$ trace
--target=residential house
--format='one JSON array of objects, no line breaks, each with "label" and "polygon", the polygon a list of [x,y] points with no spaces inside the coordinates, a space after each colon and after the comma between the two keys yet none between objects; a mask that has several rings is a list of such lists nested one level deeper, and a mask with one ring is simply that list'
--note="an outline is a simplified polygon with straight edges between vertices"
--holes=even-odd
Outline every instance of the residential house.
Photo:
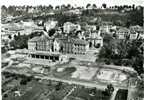
[{"label": "residential house", "polygon": [[109,33],[110,31],[111,28],[112,30],[113,24],[112,22],[102,22],[101,26],[100,27],[100,31],[104,31],[105,33]]},{"label": "residential house", "polygon": [[92,48],[99,48],[103,46],[103,38],[101,36],[97,35],[96,34],[93,38],[92,36],[85,39],[89,42],[89,47]]},{"label": "residential house", "polygon": [[118,37],[118,39],[125,39],[128,35],[129,37],[130,31],[130,30],[126,28],[121,28],[119,29],[118,29],[116,33]]},{"label": "residential house", "polygon": [[144,39],[144,28],[140,27],[142,26],[137,25],[135,26],[131,26],[130,29],[131,32],[136,34],[137,35],[136,38],[140,38]]},{"label": "residential house", "polygon": [[63,27],[63,31],[66,33],[71,33],[69,32],[81,30],[81,26],[78,24],[74,24],[70,22],[65,22],[67,23],[64,23]]},{"label": "residential house", "polygon": [[51,29],[55,28],[58,22],[56,21],[47,21],[49,22],[45,22],[44,25],[45,28],[47,32]]}]

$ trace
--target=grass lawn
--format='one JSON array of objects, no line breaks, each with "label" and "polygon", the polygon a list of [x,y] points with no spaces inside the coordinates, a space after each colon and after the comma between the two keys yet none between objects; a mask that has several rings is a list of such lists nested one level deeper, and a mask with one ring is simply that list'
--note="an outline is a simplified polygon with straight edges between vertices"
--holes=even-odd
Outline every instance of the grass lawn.
[{"label": "grass lawn", "polygon": [[76,68],[74,67],[66,67],[62,72],[58,72],[55,70],[54,69],[53,75],[57,77],[63,78],[67,78],[71,77],[71,75],[75,70],[76,72]]}]

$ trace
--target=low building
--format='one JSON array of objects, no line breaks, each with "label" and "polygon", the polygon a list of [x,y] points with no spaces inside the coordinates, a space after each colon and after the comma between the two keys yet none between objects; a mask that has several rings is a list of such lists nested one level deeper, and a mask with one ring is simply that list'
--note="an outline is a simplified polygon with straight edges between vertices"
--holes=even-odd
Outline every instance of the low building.
[{"label": "low building", "polygon": [[60,58],[60,53],[56,53],[52,52],[54,53],[50,52],[52,53],[45,51],[29,51],[28,58],[34,60],[34,61],[39,59],[40,60],[46,60],[50,62],[54,62],[62,60]]}]

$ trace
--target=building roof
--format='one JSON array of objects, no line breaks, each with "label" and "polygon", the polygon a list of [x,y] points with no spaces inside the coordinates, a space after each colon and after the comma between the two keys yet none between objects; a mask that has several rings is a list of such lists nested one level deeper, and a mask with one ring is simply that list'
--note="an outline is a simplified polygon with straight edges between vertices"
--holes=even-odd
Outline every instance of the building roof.
[{"label": "building roof", "polygon": [[62,39],[60,40],[64,43],[68,43],[79,44],[83,44],[84,45],[88,44],[88,42],[84,40],[71,38],[66,38],[68,39]]},{"label": "building roof", "polygon": [[131,26],[130,29],[132,31],[143,32],[144,34],[144,28],[140,27],[142,26],[137,25],[135,26]]},{"label": "building roof", "polygon": [[29,40],[29,42],[33,42],[38,41],[39,37],[37,36],[38,37],[33,37],[33,38]]},{"label": "building roof", "polygon": [[38,36],[34,37],[28,41],[32,42],[39,41],[44,41],[52,39],[53,38],[47,37],[49,36],[41,35],[43,36]]},{"label": "building roof", "polygon": [[129,29],[125,28],[121,28],[117,31],[120,32],[129,32]]}]

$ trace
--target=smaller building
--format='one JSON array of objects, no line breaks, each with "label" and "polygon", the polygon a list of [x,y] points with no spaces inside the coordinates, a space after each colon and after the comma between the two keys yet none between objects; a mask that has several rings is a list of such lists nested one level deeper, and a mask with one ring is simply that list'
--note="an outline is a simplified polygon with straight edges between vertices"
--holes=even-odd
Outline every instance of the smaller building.
[{"label": "smaller building", "polygon": [[126,28],[121,28],[117,30],[116,33],[118,37],[118,39],[125,39],[128,35],[129,37],[130,31],[130,30]]},{"label": "smaller building", "polygon": [[45,22],[44,25],[45,28],[47,32],[51,29],[55,28],[58,22],[56,21],[47,21],[49,22]]},{"label": "smaller building", "polygon": [[106,33],[110,33],[110,29],[114,28],[113,27],[113,23],[111,22],[102,22],[101,26],[100,27],[100,31],[102,31]]},{"label": "smaller building", "polygon": [[66,22],[65,24],[64,22],[63,28],[63,32],[68,33],[75,31],[81,30],[81,26],[78,24],[74,24],[70,22]]},{"label": "smaller building", "polygon": [[[135,26],[131,26],[130,29],[131,33],[135,34],[134,33],[136,34],[135,38],[140,38],[144,39],[144,28],[140,27],[142,26],[137,25]],[[134,37],[134,36],[133,35],[133,37]]]}]

